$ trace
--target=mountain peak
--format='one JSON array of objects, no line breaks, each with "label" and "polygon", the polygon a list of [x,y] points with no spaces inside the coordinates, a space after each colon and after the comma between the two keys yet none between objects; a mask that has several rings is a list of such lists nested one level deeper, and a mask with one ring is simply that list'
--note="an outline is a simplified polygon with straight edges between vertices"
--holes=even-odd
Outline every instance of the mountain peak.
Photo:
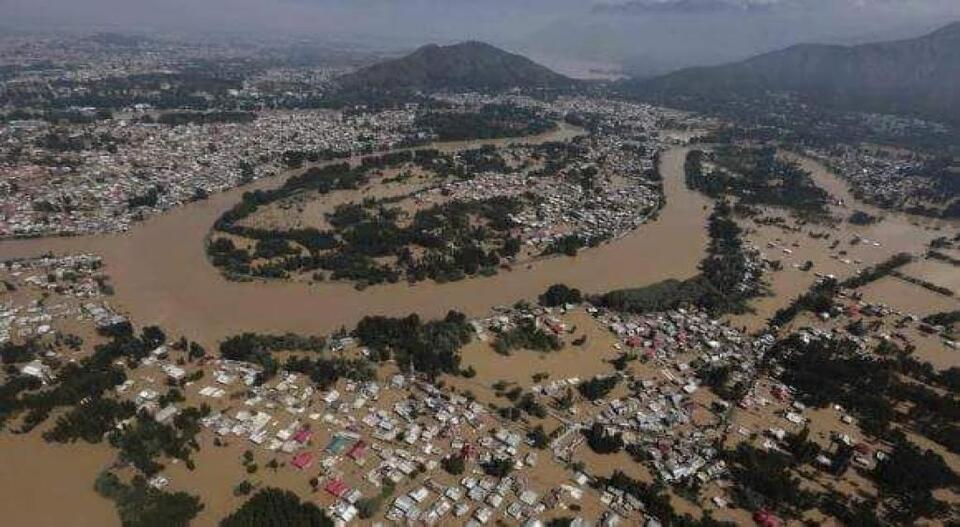
[{"label": "mountain peak", "polygon": [[553,87],[570,84],[571,80],[522,56],[505,51],[487,43],[476,41],[467,41],[450,45],[426,44],[407,56],[378,63],[340,78],[340,86],[357,89],[394,89],[399,88],[428,89],[502,89],[516,87]]}]

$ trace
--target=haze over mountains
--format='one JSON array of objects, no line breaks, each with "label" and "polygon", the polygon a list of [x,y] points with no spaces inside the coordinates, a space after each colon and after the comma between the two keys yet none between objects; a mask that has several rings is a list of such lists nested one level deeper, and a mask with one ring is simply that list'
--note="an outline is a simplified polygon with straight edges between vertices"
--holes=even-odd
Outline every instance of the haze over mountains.
[{"label": "haze over mountains", "polygon": [[234,34],[271,38],[335,41],[406,53],[428,41],[443,44],[477,39],[534,57],[558,71],[572,75],[596,65],[604,70],[619,67],[632,76],[652,76],[691,66],[717,65],[806,41],[846,45],[908,37],[930,30],[949,20],[960,19],[960,2],[953,0],[224,0],[4,0],[0,25],[14,31],[47,27],[59,34],[70,28],[123,32],[154,31],[201,35]]},{"label": "haze over mountains", "polygon": [[[960,21],[918,38],[853,46],[805,44],[767,53],[742,61],[719,66],[689,68],[651,79],[631,79],[614,85],[620,92],[653,102],[682,107],[716,104],[732,100],[749,100],[779,93],[789,93],[809,103],[831,109],[907,115],[960,125]],[[561,88],[571,86],[574,81],[526,58],[481,42],[465,42],[449,46],[427,45],[404,57],[375,64],[338,79],[346,90],[441,89]]]},{"label": "haze over mountains", "polygon": [[650,80],[634,80],[624,84],[627,90],[641,97],[669,104],[681,104],[692,101],[710,102],[759,97],[771,92],[786,92],[799,96],[807,102],[835,109],[910,115],[960,124],[960,21],[918,38],[853,46],[812,44],[798,45],[727,65],[686,69]]},{"label": "haze over mountains", "polygon": [[404,57],[378,63],[340,78],[339,83],[343,88],[352,89],[503,89],[515,87],[559,87],[571,84],[572,80],[532,61],[520,55],[510,53],[485,43],[471,41],[448,46],[427,45]]}]

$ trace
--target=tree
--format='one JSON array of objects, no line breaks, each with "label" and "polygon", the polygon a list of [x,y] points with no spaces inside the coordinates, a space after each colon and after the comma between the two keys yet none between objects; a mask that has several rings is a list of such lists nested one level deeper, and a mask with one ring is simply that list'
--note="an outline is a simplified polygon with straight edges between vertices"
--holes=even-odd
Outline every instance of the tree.
[{"label": "tree", "polygon": [[581,290],[569,287],[564,284],[553,284],[544,293],[539,296],[539,302],[546,307],[555,307],[567,304],[579,304],[583,300]]},{"label": "tree", "polygon": [[595,452],[599,454],[611,454],[619,452],[623,447],[622,435],[617,432],[610,433],[605,426],[600,423],[595,423],[592,427],[583,431],[586,438],[588,446]]},{"label": "tree", "polygon": [[234,512],[219,522],[220,527],[333,527],[333,523],[322,510],[312,503],[306,502],[301,502],[299,497],[292,492],[275,488],[266,488],[259,491]]},{"label": "tree", "polygon": [[583,397],[592,401],[603,398],[612,391],[619,381],[619,377],[613,375],[604,377],[595,377],[578,385],[578,389]]},{"label": "tree", "polygon": [[96,480],[95,489],[100,495],[113,501],[116,505],[123,527],[152,527],[156,526],[187,527],[192,519],[204,508],[198,498],[183,492],[169,493],[150,487],[142,476],[136,476],[129,485],[122,483],[117,476],[110,472],[104,472]]},{"label": "tree", "polygon": [[542,450],[549,446],[549,437],[546,433],[542,425],[537,425],[534,429],[529,432],[528,436],[534,447]]},{"label": "tree", "polygon": [[514,468],[514,463],[512,459],[502,458],[495,458],[483,464],[482,467],[485,473],[491,476],[501,478],[506,477]]},{"label": "tree", "polygon": [[452,475],[461,475],[465,470],[465,457],[461,455],[451,455],[442,459],[441,464],[445,471]]},{"label": "tree", "polygon": [[166,335],[158,326],[148,326],[143,328],[141,339],[146,347],[150,349],[154,349],[160,346],[166,342]]}]

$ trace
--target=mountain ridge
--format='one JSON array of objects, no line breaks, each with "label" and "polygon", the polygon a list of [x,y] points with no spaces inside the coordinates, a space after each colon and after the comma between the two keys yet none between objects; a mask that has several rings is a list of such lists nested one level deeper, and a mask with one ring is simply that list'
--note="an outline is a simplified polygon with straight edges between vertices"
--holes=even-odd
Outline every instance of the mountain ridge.
[{"label": "mountain ridge", "polygon": [[824,44],[799,44],[736,62],[715,66],[688,68],[651,79],[632,79],[622,84],[622,88],[633,95],[667,104],[684,100],[719,101],[783,92],[799,95],[811,103],[847,110],[908,115],[960,124],[960,33],[960,22],[955,22],[917,38],[851,46]]}]

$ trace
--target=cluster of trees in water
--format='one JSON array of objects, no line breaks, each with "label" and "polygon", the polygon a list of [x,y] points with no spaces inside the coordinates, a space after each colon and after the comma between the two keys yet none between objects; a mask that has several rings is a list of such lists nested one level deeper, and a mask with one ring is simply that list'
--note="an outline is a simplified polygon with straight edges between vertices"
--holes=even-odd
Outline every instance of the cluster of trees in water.
[{"label": "cluster of trees in water", "polygon": [[[64,364],[56,373],[56,381],[44,387],[39,379],[21,373],[15,368],[10,369],[6,381],[0,388],[0,424],[4,424],[12,418],[21,415],[19,431],[26,432],[45,422],[52,412],[58,409],[68,409],[58,419],[52,432],[48,432],[47,439],[55,441],[71,441],[77,438],[89,438],[98,440],[119,421],[134,414],[127,405],[100,401],[108,398],[111,389],[127,380],[125,370],[115,362],[122,359],[135,364],[162,343],[165,337],[158,327],[146,327],[141,335],[135,335],[128,322],[102,330],[112,340],[96,345],[92,354],[78,361]],[[7,352],[4,356],[12,365],[30,358],[31,354],[22,352]],[[84,418],[85,411],[79,408],[81,401],[97,411],[88,419]]]},{"label": "cluster of trees in water", "polygon": [[[397,281],[402,278],[412,281],[428,279],[448,281],[479,273],[493,274],[503,258],[515,256],[520,251],[520,240],[510,235],[512,223],[509,217],[523,207],[523,199],[496,197],[482,200],[448,202],[417,211],[407,225],[401,226],[399,209],[356,205],[342,205],[329,217],[333,230],[321,231],[310,228],[285,231],[273,231],[239,226],[232,222],[218,222],[218,230],[257,240],[253,254],[239,247],[228,237],[215,238],[206,249],[214,264],[231,274],[270,277],[287,277],[292,272],[327,271],[332,279],[353,281],[363,285]],[[266,259],[268,263],[254,265],[254,259]],[[244,196],[245,201],[251,202],[260,198]]]},{"label": "cluster of trees in water", "polygon": [[[689,152],[685,164],[686,185],[715,199],[733,195],[748,204],[772,205],[792,209],[802,213],[820,215],[825,214],[828,197],[827,192],[815,185],[808,172],[802,169],[798,163],[784,160],[777,156],[777,150],[773,147],[746,147],[726,145],[716,148],[711,154],[697,149]],[[718,167],[708,171],[703,167],[706,160],[713,163]]]},{"label": "cluster of trees in water", "polygon": [[[521,198],[496,198],[444,203],[416,212],[407,226],[401,226],[400,210],[372,200],[359,204],[343,205],[327,216],[333,229],[323,231],[313,228],[283,230],[249,227],[239,223],[264,206],[303,192],[327,193],[334,190],[358,188],[367,183],[370,171],[412,163],[425,168],[455,173],[464,167],[474,169],[492,162],[497,169],[503,169],[503,159],[493,150],[483,148],[462,152],[455,164],[436,150],[405,151],[364,158],[358,167],[341,164],[312,168],[301,175],[292,177],[279,190],[246,192],[241,202],[223,214],[214,225],[215,230],[256,242],[253,251],[239,247],[230,237],[214,237],[206,248],[213,264],[230,275],[276,278],[286,278],[292,273],[315,272],[316,278],[326,278],[324,271],[332,278],[354,281],[360,285],[394,282],[404,277],[412,281],[431,279],[441,281],[454,280],[480,272],[492,274],[503,258],[511,257],[521,250],[519,240],[508,236],[512,223],[508,215],[518,212],[525,201]],[[393,263],[383,263],[382,258],[391,258]],[[414,256],[422,248],[422,256]]]},{"label": "cluster of trees in water", "polygon": [[553,284],[542,294],[538,298],[540,304],[546,307],[554,307],[563,306],[567,304],[580,304],[583,300],[583,294],[579,289],[570,287],[564,284]]},{"label": "cluster of trees in water", "polygon": [[[414,371],[432,376],[443,373],[460,374],[460,349],[471,340],[474,330],[462,313],[451,311],[443,319],[423,321],[415,314],[400,318],[373,316],[364,317],[356,326],[352,333],[358,342],[370,350],[369,358],[352,359],[341,357],[330,357],[326,352],[330,348],[323,337],[303,336],[293,334],[269,335],[246,333],[225,339],[220,345],[220,353],[222,358],[247,362],[261,367],[260,383],[272,377],[282,368],[305,374],[322,387],[329,387],[342,377],[361,382],[375,379],[375,363],[393,359],[405,371]],[[277,352],[290,352],[288,359],[282,365],[276,356]]]},{"label": "cluster of trees in water", "polygon": [[[177,458],[193,468],[192,452],[200,448],[195,438],[200,430],[200,419],[209,413],[209,407],[185,407],[168,423],[159,423],[145,410],[138,411],[134,402],[114,396],[114,388],[127,380],[127,370],[138,366],[141,360],[167,342],[165,332],[157,326],[146,326],[137,334],[129,321],[99,328],[99,334],[108,340],[94,346],[92,353],[78,361],[60,364],[45,360],[52,368],[54,375],[45,386],[38,378],[20,373],[18,365],[36,356],[35,344],[4,346],[3,358],[9,366],[5,382],[0,387],[0,422],[8,427],[17,419],[17,432],[27,432],[45,423],[54,412],[58,414],[54,423],[41,435],[48,442],[71,443],[78,440],[98,444],[106,439],[118,452],[120,461],[132,465],[137,471],[130,484],[122,483],[113,473],[104,473],[97,481],[96,488],[101,494],[115,502],[124,525],[136,526],[161,525],[186,525],[203,507],[196,498],[182,493],[169,494],[153,489],[143,479],[161,471],[163,458]],[[158,400],[161,405],[184,401],[183,396],[175,386]],[[185,346],[183,351],[193,353],[196,347]]]},{"label": "cluster of trees in water", "polygon": [[914,257],[907,253],[897,253],[886,260],[865,269],[841,282],[830,278],[819,280],[806,292],[798,296],[788,305],[778,310],[771,318],[769,322],[771,326],[782,327],[795,319],[797,315],[803,312],[823,313],[828,312],[833,308],[835,298],[842,288],[851,289],[859,288],[888,276],[894,275],[898,269],[912,262]]},{"label": "cluster of trees in water", "polygon": [[960,404],[953,393],[960,378],[960,370],[940,372],[910,356],[910,352],[887,342],[880,344],[873,354],[865,354],[857,342],[846,338],[818,339],[805,342],[796,334],[776,343],[767,360],[782,367],[784,382],[796,389],[798,400],[810,406],[822,408],[835,404],[841,405],[859,418],[861,427],[865,432],[894,446],[892,454],[880,462],[870,476],[882,490],[881,498],[887,521],[897,524],[911,524],[921,517],[938,518],[947,512],[947,506],[933,495],[933,490],[960,485],[960,477],[948,467],[942,457],[932,451],[919,449],[904,436],[902,428],[912,429],[956,453],[960,453],[960,427]]},{"label": "cluster of trees in water", "polygon": [[497,104],[488,104],[475,111],[432,111],[420,113],[414,123],[419,130],[431,130],[440,141],[487,139],[533,135],[547,132],[557,127],[554,122],[540,116],[532,110],[511,105]]},{"label": "cluster of trees in water", "polygon": [[451,310],[443,319],[424,322],[415,314],[400,318],[369,316],[362,319],[357,325],[353,333],[360,343],[369,348],[375,360],[382,361],[392,359],[405,371],[414,371],[434,377],[442,373],[460,374],[460,349],[470,341],[474,332],[465,315]]},{"label": "cluster of trees in water", "polygon": [[274,352],[289,351],[303,351],[318,354],[327,348],[326,338],[313,336],[303,336],[294,334],[272,335],[249,333],[244,333],[226,339],[219,344],[220,356],[226,359],[246,362],[260,366],[262,370],[260,378],[261,382],[273,377],[280,370],[280,364],[273,356]]},{"label": "cluster of trees in water", "polygon": [[[342,378],[358,381],[372,380],[376,377],[373,365],[365,359],[353,359],[337,356],[331,357],[326,352],[330,350],[326,337],[304,336],[294,334],[272,335],[244,333],[226,339],[220,343],[220,356],[226,359],[246,362],[259,366],[262,370],[255,381],[262,383],[272,378],[281,369],[306,375],[323,389],[327,389]],[[290,352],[287,360],[282,362],[275,355],[280,352]]]},{"label": "cluster of trees in water", "polygon": [[690,305],[700,307],[714,314],[741,312],[746,309],[746,301],[759,293],[759,269],[751,268],[759,264],[751,261],[743,245],[742,231],[733,218],[733,209],[727,201],[718,201],[709,219],[708,228],[710,239],[706,257],[700,263],[700,274],[687,280],[670,279],[643,287],[617,290],[591,298],[593,303],[619,311],[639,313],[668,310]]},{"label": "cluster of trees in water", "polygon": [[169,493],[150,486],[142,476],[134,476],[129,484],[123,482],[118,476],[111,472],[102,472],[96,481],[94,487],[98,494],[114,502],[122,525],[126,527],[151,527],[158,526],[185,527],[205,508],[198,498],[184,492]]},{"label": "cluster of trees in water", "polygon": [[660,484],[649,484],[633,478],[620,470],[616,470],[608,477],[597,477],[591,485],[600,490],[612,487],[630,495],[642,502],[645,507],[645,513],[662,524],[678,527],[734,527],[734,523],[714,520],[708,512],[700,519],[696,519],[688,514],[679,514],[672,505],[671,499],[664,486]]},{"label": "cluster of trees in water", "polygon": [[324,511],[311,502],[303,502],[295,493],[285,490],[269,487],[260,490],[246,501],[242,506],[218,523],[220,527],[332,527],[334,524]]},{"label": "cluster of trees in water", "polygon": [[498,332],[493,347],[496,352],[503,355],[509,355],[512,350],[519,349],[524,349],[538,351],[559,351],[563,346],[562,340],[554,333],[539,327],[534,318],[523,318],[513,328]]}]

